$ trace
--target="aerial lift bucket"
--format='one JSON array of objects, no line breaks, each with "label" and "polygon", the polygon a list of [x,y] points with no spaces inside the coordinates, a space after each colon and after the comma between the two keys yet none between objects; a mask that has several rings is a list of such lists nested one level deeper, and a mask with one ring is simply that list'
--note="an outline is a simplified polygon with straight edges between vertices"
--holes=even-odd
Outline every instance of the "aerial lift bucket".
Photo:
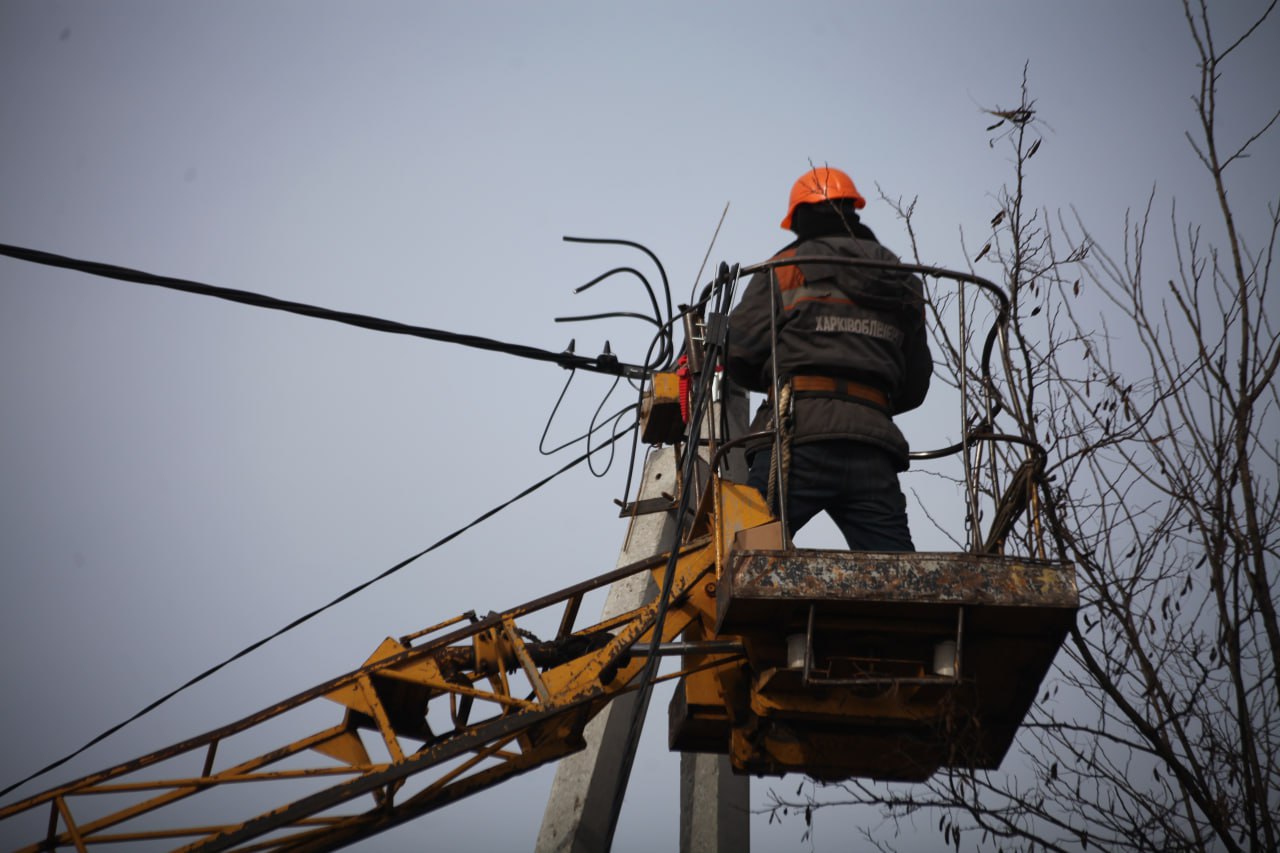
[{"label": "aerial lift bucket", "polygon": [[924,781],[940,768],[995,769],[1000,764],[1074,620],[1079,600],[1071,564],[971,553],[886,553],[788,549],[757,492],[744,485],[715,481],[718,556],[715,630],[703,639],[736,640],[746,649],[743,658],[716,667],[691,656],[670,705],[670,745],[673,750],[728,754],[735,771],[763,776],[797,772],[828,781],[858,777],[898,781]]}]

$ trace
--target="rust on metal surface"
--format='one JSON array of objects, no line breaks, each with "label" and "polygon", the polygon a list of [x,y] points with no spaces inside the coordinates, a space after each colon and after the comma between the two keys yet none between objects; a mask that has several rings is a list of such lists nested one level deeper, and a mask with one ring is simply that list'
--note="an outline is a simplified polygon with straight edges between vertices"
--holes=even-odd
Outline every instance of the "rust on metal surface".
[{"label": "rust on metal surface", "polygon": [[[738,549],[728,555],[716,589],[716,635],[738,635],[747,651],[744,668],[716,670],[717,690],[689,681],[679,685],[671,710],[673,747],[690,750],[726,752],[738,772],[769,775],[801,772],[827,780],[863,777],[894,781],[921,781],[943,767],[998,768],[1075,618],[1079,600],[1072,565],[993,555]],[[938,670],[939,649],[951,649],[955,673]],[[804,665],[797,668],[788,646],[803,639]]]},{"label": "rust on metal surface", "polygon": [[1066,564],[988,555],[928,553],[890,553],[796,550],[792,551],[744,551],[733,554],[718,591],[718,631],[732,633],[747,625],[787,618],[796,608],[816,602],[831,613],[902,618],[925,615],[933,609],[964,604],[979,623],[1004,620],[1005,630],[1039,630],[1045,618],[1056,624],[1073,621],[1078,602],[1073,566]]},{"label": "rust on metal surface", "polygon": [[[1070,566],[1025,560],[967,555],[752,551],[747,543],[767,542],[768,516],[755,491],[718,480],[698,513],[700,537],[678,548],[668,613],[656,638],[658,601],[573,631],[583,594],[645,570],[662,587],[668,556],[648,559],[480,620],[471,612],[397,640],[385,639],[361,667],[218,730],[0,808],[0,821],[43,805],[50,811],[48,834],[25,851],[169,834],[196,849],[333,849],[410,819],[583,747],[583,726],[613,698],[633,690],[647,660],[637,645],[664,651],[683,633],[685,653],[672,713],[671,745],[678,749],[727,753],[738,772],[776,774],[798,771],[822,778],[924,779],[940,766],[997,767],[1075,615],[1076,592]],[[229,784],[291,785],[304,782],[265,812],[218,826],[171,826],[166,807]],[[343,721],[227,767],[216,767],[220,744],[311,702],[342,708]],[[565,608],[554,641],[539,641],[522,625],[525,616],[553,607]],[[74,798],[106,793],[138,799],[110,814],[88,817]],[[202,775],[146,773],[137,773],[191,752]],[[944,677],[934,670],[938,642],[955,642],[956,675]],[[803,669],[795,668],[788,638],[799,631],[804,640]],[[366,745],[376,745],[390,760],[372,762]],[[415,775],[423,789],[402,787]]]},{"label": "rust on metal surface", "polygon": [[[48,810],[47,828],[12,829],[29,837],[31,851],[149,838],[184,839],[188,849],[333,849],[436,808],[583,747],[584,724],[614,697],[632,691],[645,659],[630,653],[632,644],[651,642],[658,604],[654,602],[574,632],[570,616],[585,593],[639,572],[666,572],[666,555],[641,561],[514,608],[478,620],[471,612],[410,635],[419,645],[387,638],[358,668],[220,729],[0,808],[0,820],[36,817],[36,809]],[[678,548],[671,610],[658,640],[669,643],[694,620],[710,624],[715,601],[706,588],[715,563],[710,536],[704,536]],[[312,702],[333,709],[332,701],[342,708],[343,721],[227,767],[218,768],[219,745]],[[223,824],[177,826],[171,805],[227,786],[270,783],[273,809]],[[522,624],[525,616],[553,607],[567,608],[555,641],[538,641]],[[84,797],[106,794],[131,801],[104,815],[84,803]],[[190,767],[166,763],[191,754],[202,775],[192,776]],[[390,759],[371,762],[365,737]],[[238,756],[251,746],[238,739],[225,753]],[[414,793],[403,785],[415,775],[426,787]]]},{"label": "rust on metal surface", "polygon": [[651,381],[642,398],[640,415],[642,439],[646,444],[671,444],[680,441],[685,431],[685,424],[680,405],[680,380],[677,374],[670,372],[657,372],[651,375]]}]

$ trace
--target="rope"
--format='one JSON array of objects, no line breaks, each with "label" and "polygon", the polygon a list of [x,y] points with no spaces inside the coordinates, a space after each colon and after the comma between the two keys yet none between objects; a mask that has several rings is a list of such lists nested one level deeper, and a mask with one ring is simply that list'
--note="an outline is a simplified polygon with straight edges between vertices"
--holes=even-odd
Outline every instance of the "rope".
[{"label": "rope", "polygon": [[779,394],[778,415],[778,428],[780,436],[781,460],[775,446],[771,451],[771,459],[769,471],[767,505],[772,509],[778,496],[779,481],[785,490],[791,461],[792,418],[791,403],[791,387],[790,382],[783,384]]}]

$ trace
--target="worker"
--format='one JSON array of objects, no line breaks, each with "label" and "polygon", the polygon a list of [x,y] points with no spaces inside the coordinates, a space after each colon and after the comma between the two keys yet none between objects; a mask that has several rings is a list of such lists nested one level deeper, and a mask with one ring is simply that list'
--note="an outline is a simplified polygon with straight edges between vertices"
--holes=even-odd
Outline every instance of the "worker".
[{"label": "worker", "polygon": [[[792,535],[820,511],[827,511],[844,535],[851,550],[914,551],[898,474],[909,466],[908,443],[891,417],[921,405],[929,387],[933,364],[924,324],[923,286],[917,277],[903,272],[818,261],[778,267],[755,274],[730,317],[726,369],[730,379],[742,387],[769,395],[753,423],[752,432],[772,429],[773,376],[770,289],[776,297],[778,399],[790,409],[783,414],[783,466],[774,472],[774,493],[786,482],[787,529]],[[773,257],[859,258],[900,262],[861,221],[858,213],[867,203],[849,176],[836,168],[814,167],[797,179],[781,226],[795,233],[796,239]],[[749,448],[749,483],[767,497],[777,445],[763,443]],[[778,514],[779,501],[774,496],[772,510]]]}]

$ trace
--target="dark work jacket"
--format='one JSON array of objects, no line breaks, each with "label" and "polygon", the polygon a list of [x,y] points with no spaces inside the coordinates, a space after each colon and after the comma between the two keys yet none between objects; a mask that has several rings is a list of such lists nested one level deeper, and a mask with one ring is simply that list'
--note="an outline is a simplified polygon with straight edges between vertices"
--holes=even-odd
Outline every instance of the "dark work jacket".
[{"label": "dark work jacket", "polygon": [[[933,365],[924,325],[923,286],[917,277],[904,273],[830,263],[814,262],[774,268],[779,292],[778,371],[782,381],[794,376],[827,376],[851,380],[883,392],[889,400],[888,408],[846,397],[810,392],[793,396],[793,443],[850,438],[889,450],[901,471],[908,467],[908,443],[891,416],[920,406],[928,391]],[[752,391],[767,392],[772,384],[770,317],[770,274],[767,270],[752,277],[738,306],[731,313],[726,369],[733,382]],[[824,236],[795,242],[774,257],[850,257],[899,262],[898,257],[873,240],[849,236]],[[753,424],[753,431],[770,428],[764,409]]]}]

